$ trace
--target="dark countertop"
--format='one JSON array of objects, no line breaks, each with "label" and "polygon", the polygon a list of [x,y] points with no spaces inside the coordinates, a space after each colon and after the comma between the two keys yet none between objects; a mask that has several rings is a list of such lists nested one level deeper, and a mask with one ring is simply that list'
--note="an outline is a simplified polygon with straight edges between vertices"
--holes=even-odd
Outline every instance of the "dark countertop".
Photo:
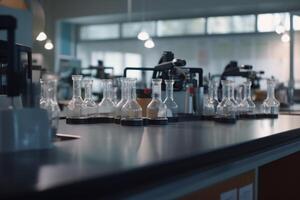
[{"label": "dark countertop", "polygon": [[[67,125],[61,119],[59,133],[79,135],[80,139],[56,142],[53,149],[47,150],[4,154],[0,155],[0,195],[13,195],[36,191],[43,192],[70,192],[74,193],[87,191],[91,193],[95,192],[105,195],[117,191],[135,188],[142,183],[161,181],[180,174],[185,174],[193,170],[200,170],[218,165],[256,153],[268,150],[284,144],[291,143],[300,139],[300,116],[281,115],[278,119],[250,120],[240,120],[234,125],[221,124],[210,121],[181,122],[164,126],[132,127],[125,127],[113,124],[89,125]],[[97,185],[96,189],[93,185]]]}]

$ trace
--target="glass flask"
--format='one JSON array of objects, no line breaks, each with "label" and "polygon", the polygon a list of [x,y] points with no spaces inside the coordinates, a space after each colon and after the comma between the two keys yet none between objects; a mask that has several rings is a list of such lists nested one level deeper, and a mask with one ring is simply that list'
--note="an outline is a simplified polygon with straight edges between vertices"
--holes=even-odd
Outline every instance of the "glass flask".
[{"label": "glass flask", "polygon": [[166,90],[166,97],[164,101],[163,102],[167,107],[167,117],[170,118],[178,117],[178,106],[174,99],[173,94],[173,90],[174,80],[165,80]]},{"label": "glass flask", "polygon": [[112,118],[114,117],[115,105],[112,100],[111,96],[111,92],[113,88],[112,85],[112,80],[110,79],[104,79],[102,80],[103,92],[103,97],[101,101],[98,106],[98,116],[102,118]]},{"label": "glass flask", "polygon": [[85,90],[85,96],[84,100],[82,104],[82,116],[85,117],[95,117],[97,115],[98,109],[97,105],[93,99],[92,96],[92,90],[93,80],[91,79],[85,79],[84,78],[83,83]]},{"label": "glass flask", "polygon": [[218,82],[210,80],[208,86],[208,95],[206,101],[204,102],[203,111],[203,115],[206,116],[214,116],[216,114],[218,103],[219,105],[218,98]]},{"label": "glass flask", "polygon": [[82,75],[72,75],[73,85],[73,96],[71,100],[68,104],[67,109],[67,118],[80,118],[82,115],[82,108],[83,100],[81,96],[81,87]]},{"label": "glass flask", "polygon": [[255,104],[252,99],[251,94],[251,81],[247,80],[247,81],[243,83],[243,88],[244,92],[243,99],[240,103],[239,106],[239,112],[242,114],[249,114],[254,113],[255,109]]},{"label": "glass flask", "polygon": [[47,110],[48,114],[49,122],[51,126],[51,129],[53,136],[54,137],[57,131],[59,121],[60,113],[60,109],[57,100],[57,79],[55,76],[51,75],[45,75],[43,80],[45,85],[44,88],[46,91],[46,102],[42,108]]},{"label": "glass flask", "polygon": [[279,108],[280,104],[278,100],[275,97],[275,89],[276,83],[274,79],[268,79],[267,82],[267,97],[264,101],[263,104],[263,109],[265,114],[273,114],[277,115],[279,112]]},{"label": "glass flask", "polygon": [[[140,125],[142,125],[142,109],[136,99],[136,79],[129,79],[128,81],[127,79],[128,89],[128,94],[126,103],[123,106],[121,110],[121,121],[125,120],[127,121],[131,121],[140,122]],[[121,124],[123,124],[122,121]]]},{"label": "glass flask", "polygon": [[161,87],[162,79],[152,79],[152,99],[150,103],[148,104],[146,114],[147,112],[147,118],[149,118],[151,120],[167,120],[167,106],[162,102],[161,97]]},{"label": "glass flask", "polygon": [[236,89],[236,98],[235,98],[237,103],[240,104],[242,102],[243,98],[243,85],[238,85],[238,87]]},{"label": "glass flask", "polygon": [[217,113],[218,117],[232,119],[236,119],[237,106],[235,102],[232,100],[233,86],[233,81],[227,80],[223,80],[221,81],[222,85],[222,101],[218,104],[217,109]]},{"label": "glass flask", "polygon": [[120,100],[116,105],[114,116],[114,117],[116,120],[120,120],[121,118],[121,110],[123,106],[126,102],[128,97],[128,79],[126,78],[121,78],[121,98]]},{"label": "glass flask", "polygon": [[45,80],[41,79],[40,80],[40,86],[41,90],[40,99],[40,108],[44,108],[47,101],[46,94],[47,96],[47,83],[46,85]]}]

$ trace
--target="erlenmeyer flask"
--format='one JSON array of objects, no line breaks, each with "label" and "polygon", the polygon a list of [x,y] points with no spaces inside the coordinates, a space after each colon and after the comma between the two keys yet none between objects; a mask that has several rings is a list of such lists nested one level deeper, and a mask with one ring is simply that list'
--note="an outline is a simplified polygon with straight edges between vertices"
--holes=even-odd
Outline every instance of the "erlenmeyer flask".
[{"label": "erlenmeyer flask", "polygon": [[73,85],[73,95],[72,100],[68,103],[67,110],[67,118],[80,118],[82,115],[82,106],[83,100],[81,96],[81,87],[82,75],[72,75]]},{"label": "erlenmeyer flask", "polygon": [[178,121],[178,106],[174,99],[173,94],[173,90],[174,80],[165,80],[166,90],[166,97],[163,103],[167,106],[167,115],[168,121],[174,122]]},{"label": "erlenmeyer flask", "polygon": [[255,104],[252,100],[251,93],[251,81],[247,80],[247,81],[243,83],[244,96],[242,101],[240,102],[239,106],[239,110],[240,114],[253,114],[255,110]]},{"label": "erlenmeyer flask", "polygon": [[93,99],[92,96],[92,90],[93,80],[91,79],[85,79],[84,78],[83,83],[85,90],[85,96],[84,100],[82,104],[82,116],[85,117],[89,118],[92,117],[96,117],[98,109],[97,105]]},{"label": "erlenmeyer flask", "polygon": [[268,79],[267,82],[267,98],[264,100],[263,105],[264,112],[265,114],[278,115],[279,111],[279,107],[280,105],[279,101],[275,98],[275,89],[276,83],[274,79]]},{"label": "erlenmeyer flask", "polygon": [[45,108],[45,105],[47,101],[46,94],[47,96],[47,83],[46,85],[45,80],[41,79],[40,80],[40,86],[41,90],[40,99],[40,108]]},{"label": "erlenmeyer flask", "polygon": [[[103,122],[113,122],[115,107],[115,106],[111,98],[112,82],[112,80],[110,79],[104,79],[102,80],[103,92],[103,97],[101,101],[98,106],[98,116],[103,119]],[[99,122],[101,122],[100,120]]]},{"label": "erlenmeyer flask", "polygon": [[161,97],[161,87],[162,79],[152,79],[152,99],[150,103],[148,104],[147,109],[147,117],[149,120],[149,124],[159,124],[164,125],[162,124],[167,124],[168,120],[167,119],[167,106],[162,102]]},{"label": "erlenmeyer flask", "polygon": [[59,119],[60,115],[60,109],[57,100],[57,77],[53,75],[45,75],[43,78],[44,83],[45,85],[44,89],[46,90],[46,103],[45,103],[43,108],[47,110],[48,112],[49,122],[50,122],[52,134],[53,138],[54,138],[58,128]]},{"label": "erlenmeyer flask", "polygon": [[121,110],[123,106],[126,102],[128,97],[128,79],[126,78],[122,78],[120,79],[121,83],[121,99],[116,105],[114,116],[115,120],[116,123],[120,123],[121,115]]},{"label": "erlenmeyer flask", "polygon": [[136,79],[129,79],[127,80],[128,88],[128,95],[126,103],[123,106],[121,110],[121,125],[140,126],[144,125],[143,124],[142,113],[142,109],[136,99]]},{"label": "erlenmeyer flask", "polygon": [[227,80],[223,80],[221,81],[222,85],[222,100],[217,107],[217,114],[218,118],[226,120],[232,120],[232,122],[235,122],[236,118],[237,107],[235,103],[232,98],[233,88],[233,81]]},{"label": "erlenmeyer flask", "polygon": [[203,115],[207,117],[213,117],[216,113],[218,103],[219,103],[217,98],[218,90],[218,85],[216,81],[214,81],[210,80],[208,86],[208,94],[207,98],[204,103],[203,110]]}]

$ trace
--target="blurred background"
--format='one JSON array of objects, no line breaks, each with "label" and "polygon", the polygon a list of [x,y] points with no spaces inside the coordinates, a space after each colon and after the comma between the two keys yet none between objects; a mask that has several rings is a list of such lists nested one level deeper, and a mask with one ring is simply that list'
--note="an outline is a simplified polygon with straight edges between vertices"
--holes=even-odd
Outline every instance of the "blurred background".
[{"label": "blurred background", "polygon": [[[264,71],[268,78],[273,76],[283,84],[300,90],[300,0],[226,0],[212,0],[208,1],[200,0],[108,0],[40,0],[23,1],[13,0],[2,0],[0,9],[1,13],[7,13],[15,15],[19,21],[17,41],[32,47],[34,65],[40,66],[45,70],[59,74],[62,79],[70,79],[71,73],[81,73],[98,78],[107,74],[115,76],[122,76],[125,67],[155,67],[163,51],[172,51],[177,58],[181,58],[187,60],[187,67],[203,67],[204,76],[211,74],[221,74],[228,63],[232,60],[236,60],[240,64],[249,64],[257,71]],[[127,75],[150,84],[151,74],[134,71]],[[100,66],[107,67],[101,72],[96,68]],[[60,81],[60,87],[64,88],[64,81]],[[151,38],[145,41],[139,40],[147,38]],[[265,82],[260,85],[265,88]],[[68,96],[66,91],[62,96]]]}]

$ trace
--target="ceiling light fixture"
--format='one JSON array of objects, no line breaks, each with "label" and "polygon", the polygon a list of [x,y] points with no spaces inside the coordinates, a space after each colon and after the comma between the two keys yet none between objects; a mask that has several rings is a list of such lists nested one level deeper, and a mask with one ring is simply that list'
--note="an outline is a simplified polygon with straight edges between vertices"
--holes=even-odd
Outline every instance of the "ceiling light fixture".
[{"label": "ceiling light fixture", "polygon": [[37,41],[43,41],[47,39],[47,35],[43,32],[40,32],[36,38]]},{"label": "ceiling light fixture", "polygon": [[290,37],[288,33],[284,33],[281,37],[281,41],[285,43],[290,41]]},{"label": "ceiling light fixture", "polygon": [[46,44],[45,42],[44,48],[48,50],[52,50],[54,47],[54,46],[51,40],[47,40]]},{"label": "ceiling light fixture", "polygon": [[148,48],[154,48],[155,46],[155,44],[151,38],[147,40],[144,44],[145,47]]},{"label": "ceiling light fixture", "polygon": [[139,40],[140,40],[144,41],[149,39],[150,38],[149,34],[145,31],[141,30],[143,31],[139,32],[138,36],[137,36]]}]

